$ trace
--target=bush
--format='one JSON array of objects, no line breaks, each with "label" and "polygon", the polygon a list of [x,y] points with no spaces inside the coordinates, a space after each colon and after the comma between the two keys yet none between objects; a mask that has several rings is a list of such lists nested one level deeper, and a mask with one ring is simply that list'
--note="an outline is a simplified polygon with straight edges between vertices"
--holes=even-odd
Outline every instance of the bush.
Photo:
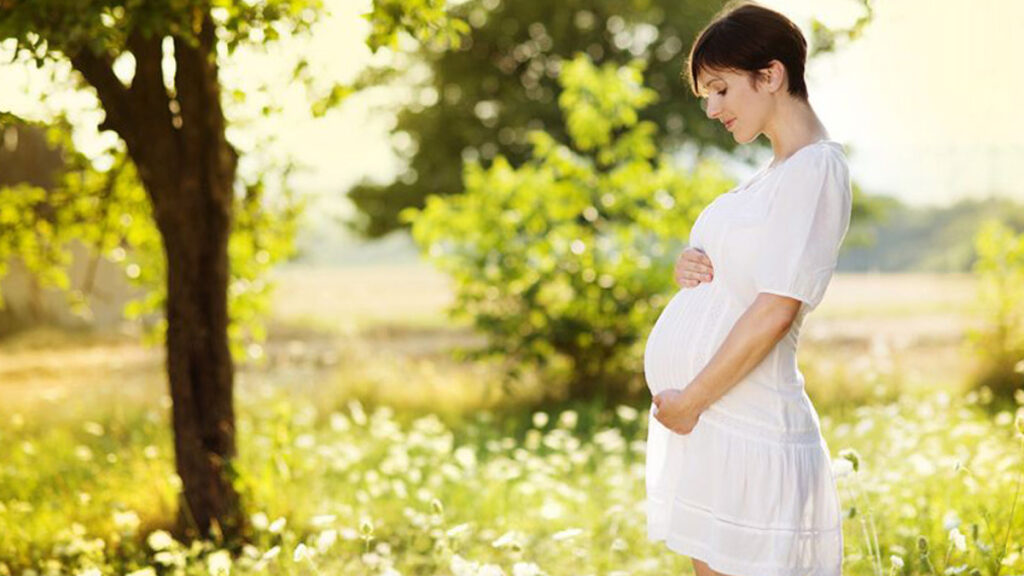
[{"label": "bush", "polygon": [[990,220],[983,225],[974,240],[978,258],[973,268],[979,279],[979,305],[984,321],[984,327],[970,331],[969,337],[980,358],[980,370],[975,383],[979,386],[988,386],[997,397],[1010,400],[1018,389],[1024,387],[1024,233],[1018,235],[1000,221]]},{"label": "bush", "polygon": [[464,168],[465,195],[429,197],[424,209],[403,211],[402,218],[413,223],[412,236],[432,261],[455,279],[456,299],[450,313],[468,319],[489,338],[486,347],[470,352],[472,357],[497,356],[504,360],[509,375],[515,379],[523,367],[540,368],[545,376],[569,385],[569,394],[578,398],[620,393],[641,374],[644,337],[676,288],[672,276],[673,262],[702,206],[730,185],[717,166],[701,161],[689,175],[673,166],[668,157],[658,157],[653,141],[655,124],[638,120],[638,110],[654,101],[654,92],[642,86],[642,64],[596,67],[583,55],[562,66],[560,104],[572,142],[565,146],[540,130],[529,133],[532,157],[517,169],[499,155],[488,168],[472,161]]}]

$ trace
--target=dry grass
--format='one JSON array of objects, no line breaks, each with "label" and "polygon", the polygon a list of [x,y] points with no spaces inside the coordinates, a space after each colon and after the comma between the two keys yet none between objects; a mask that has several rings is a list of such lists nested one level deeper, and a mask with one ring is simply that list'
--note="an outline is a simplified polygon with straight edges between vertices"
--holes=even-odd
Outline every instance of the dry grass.
[{"label": "dry grass", "polygon": [[[470,410],[495,403],[495,368],[454,361],[447,352],[453,347],[480,341],[466,326],[453,326],[444,313],[452,298],[449,279],[425,265],[331,269],[286,268],[278,271],[270,339],[266,346],[267,364],[240,369],[240,382],[266,382],[328,397],[355,396],[413,410]],[[960,388],[972,367],[970,354],[963,344],[975,291],[974,280],[968,275],[874,274],[840,274],[834,279],[823,305],[805,321],[800,359],[819,380],[829,379],[840,370],[856,374],[869,363],[881,370],[880,378],[899,372],[901,392]],[[148,402],[165,396],[162,349],[143,346],[135,336],[71,333],[38,329],[0,342],[0,392],[11,409],[59,415],[93,399],[103,407]],[[820,390],[821,382],[808,382],[808,387]]]}]

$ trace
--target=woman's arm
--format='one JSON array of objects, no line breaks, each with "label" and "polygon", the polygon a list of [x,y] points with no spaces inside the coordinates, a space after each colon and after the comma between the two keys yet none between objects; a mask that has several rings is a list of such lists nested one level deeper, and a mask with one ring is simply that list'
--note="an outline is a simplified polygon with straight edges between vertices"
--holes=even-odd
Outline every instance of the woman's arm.
[{"label": "woman's arm", "polygon": [[653,401],[657,407],[655,415],[665,426],[681,434],[689,433],[696,424],[699,415],[722,396],[760,363],[789,330],[800,308],[801,301],[793,298],[767,293],[760,293],[731,329],[724,341],[708,363],[684,390],[671,389],[659,393]]}]

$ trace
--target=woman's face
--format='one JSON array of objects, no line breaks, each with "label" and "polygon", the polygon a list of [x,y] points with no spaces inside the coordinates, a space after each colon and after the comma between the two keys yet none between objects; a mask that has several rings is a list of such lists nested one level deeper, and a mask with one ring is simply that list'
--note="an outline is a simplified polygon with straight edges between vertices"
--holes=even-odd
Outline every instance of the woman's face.
[{"label": "woman's face", "polygon": [[752,86],[748,73],[744,71],[709,69],[701,69],[698,74],[698,85],[700,93],[704,95],[701,104],[709,118],[721,121],[732,134],[736,141],[742,143],[750,142],[763,132],[773,110],[774,102],[772,89],[777,81],[773,75],[769,81],[759,79],[756,88]]}]

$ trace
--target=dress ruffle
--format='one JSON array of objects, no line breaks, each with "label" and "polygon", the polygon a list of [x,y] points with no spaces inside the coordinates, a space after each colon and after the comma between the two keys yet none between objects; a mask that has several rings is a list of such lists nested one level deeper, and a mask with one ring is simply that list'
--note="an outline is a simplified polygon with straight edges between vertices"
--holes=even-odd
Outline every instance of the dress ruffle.
[{"label": "dress ruffle", "polygon": [[650,412],[647,448],[647,505],[648,539],[665,542],[669,549],[706,562],[714,570],[732,576],[841,576],[843,549],[842,518],[827,444],[817,428],[780,432],[711,405],[688,435],[676,434],[663,425]]}]

